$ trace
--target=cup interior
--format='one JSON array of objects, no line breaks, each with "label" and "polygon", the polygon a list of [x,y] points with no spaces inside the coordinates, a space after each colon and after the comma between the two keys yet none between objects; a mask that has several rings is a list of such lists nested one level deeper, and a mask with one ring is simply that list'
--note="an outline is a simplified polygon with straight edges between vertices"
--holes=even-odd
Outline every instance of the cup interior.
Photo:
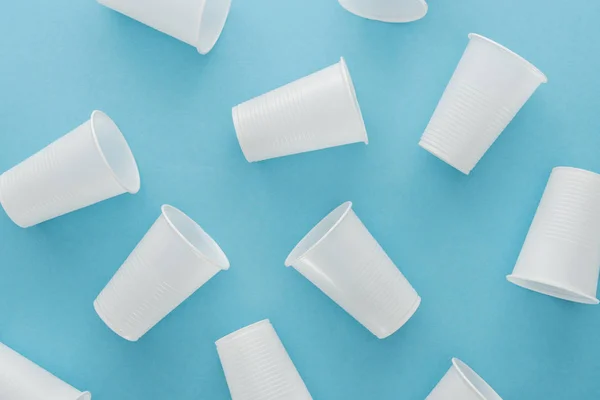
[{"label": "cup interior", "polygon": [[194,221],[185,214],[174,207],[165,204],[162,208],[163,214],[168,222],[172,227],[193,250],[203,258],[212,264],[224,270],[228,269],[230,264],[225,254],[216,242]]},{"label": "cup interior", "polygon": [[203,9],[201,14],[200,25],[200,29],[197,46],[198,51],[202,54],[206,54],[213,48],[221,34],[227,19],[231,5],[231,0],[205,0]]},{"label": "cup interior", "polygon": [[339,224],[351,209],[353,203],[347,202],[341,205],[331,212],[312,229],[297,245],[288,256],[285,262],[285,266],[291,266],[298,260],[302,258],[311,250],[320,244]]},{"label": "cup interior", "polygon": [[461,376],[472,389],[480,396],[481,400],[502,400],[502,398],[494,391],[492,387],[488,384],[474,371],[470,367],[460,360],[454,358],[452,362],[454,366],[458,371]]},{"label": "cup interior", "polygon": [[101,155],[118,183],[128,192],[133,194],[138,192],[140,188],[140,176],[137,164],[128,144],[122,133],[113,120],[104,113],[100,111],[93,111],[91,119],[91,125],[94,138]]}]

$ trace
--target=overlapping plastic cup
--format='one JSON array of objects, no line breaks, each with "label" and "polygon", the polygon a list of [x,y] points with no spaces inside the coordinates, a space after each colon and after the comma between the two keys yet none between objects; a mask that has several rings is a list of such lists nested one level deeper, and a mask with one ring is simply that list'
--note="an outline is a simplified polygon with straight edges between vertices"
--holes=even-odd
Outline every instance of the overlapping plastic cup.
[{"label": "overlapping plastic cup", "polygon": [[465,174],[469,174],[482,157],[522,107],[541,84],[547,82],[546,76],[533,65],[515,53],[495,42],[477,34],[469,34],[470,41],[418,145]]},{"label": "overlapping plastic cup", "polygon": [[350,12],[358,16],[369,19],[385,22],[400,23],[409,22],[421,19],[427,14],[428,6],[425,0],[339,0],[340,5]]},{"label": "overlapping plastic cup", "polygon": [[228,259],[216,242],[197,224],[180,210],[168,205],[164,205],[160,216],[124,263],[95,300],[94,307],[97,313],[107,326],[120,336],[131,341],[136,341],[221,270],[226,270],[230,267]]},{"label": "overlapping plastic cup", "polygon": [[353,211],[351,202],[346,202],[334,210],[313,228],[299,243],[290,254],[285,262],[285,266],[292,266],[376,336],[382,340],[391,335],[403,326],[412,316],[420,305],[421,299],[417,293]]},{"label": "overlapping plastic cup", "polygon": [[217,349],[229,388],[232,400],[313,400],[276,332],[268,320],[264,320],[243,328],[220,339],[216,343]]},{"label": "overlapping plastic cup", "polygon": [[252,162],[359,142],[369,143],[367,134],[353,84],[346,64],[343,57],[340,62],[310,75],[234,107],[232,111],[233,120],[240,146],[247,160]]},{"label": "overlapping plastic cup", "polygon": [[177,39],[195,47],[202,54],[206,54],[213,48],[221,34],[227,19],[231,4],[231,0],[98,0],[99,3]]},{"label": "overlapping plastic cup", "polygon": [[140,178],[136,162],[126,141],[116,124],[106,114],[95,110],[88,121],[6,172],[0,175],[0,203],[10,218],[21,227],[26,228],[127,192],[138,193],[140,186]]},{"label": "overlapping plastic cup", "polygon": [[5,400],[91,400],[91,393],[79,391],[0,342],[0,399]]},{"label": "overlapping plastic cup", "polygon": [[452,363],[453,365],[425,400],[503,400],[481,377],[468,366],[460,360],[453,358]]},{"label": "overlapping plastic cup", "polygon": [[588,304],[599,304],[596,297],[600,267],[600,175],[581,169],[566,167],[553,168],[551,175],[513,272],[507,279],[514,284],[533,291],[570,301]]}]

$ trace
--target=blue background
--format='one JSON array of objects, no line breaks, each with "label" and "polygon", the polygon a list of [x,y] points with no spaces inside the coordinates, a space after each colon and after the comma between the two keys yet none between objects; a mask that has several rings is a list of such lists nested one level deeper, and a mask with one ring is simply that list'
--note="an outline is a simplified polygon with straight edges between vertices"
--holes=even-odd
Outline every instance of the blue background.
[{"label": "blue background", "polygon": [[[511,285],[505,279],[514,264],[552,166],[570,165],[600,172],[599,91],[600,2],[529,0],[430,0],[430,13],[420,22],[394,25],[363,20],[343,10],[335,0],[235,0],[221,40],[208,56],[198,55],[195,49],[87,0],[6,1],[0,13],[0,170],[6,170],[87,119],[94,108],[107,112],[122,128],[136,156],[142,175],[142,190],[135,196],[125,195],[23,231],[0,212],[0,340],[77,387],[92,391],[96,400],[228,399],[229,395],[214,345],[216,338],[261,319],[270,317],[315,399],[424,399],[446,370],[455,355],[477,370],[505,399],[600,399],[600,309],[545,297]],[[135,344],[115,336],[94,313],[92,301],[153,222],[162,203],[175,204],[195,219],[217,240],[231,260],[231,269],[218,275]],[[390,339],[379,341],[291,268],[282,265],[290,249],[326,213],[347,199],[354,202],[356,211],[424,299],[413,319]],[[468,178],[417,147],[417,143],[467,43],[468,32],[482,33],[528,58],[549,77]],[[252,164],[246,162],[237,143],[230,114],[231,106],[334,63],[345,56],[354,79],[371,142]]]}]

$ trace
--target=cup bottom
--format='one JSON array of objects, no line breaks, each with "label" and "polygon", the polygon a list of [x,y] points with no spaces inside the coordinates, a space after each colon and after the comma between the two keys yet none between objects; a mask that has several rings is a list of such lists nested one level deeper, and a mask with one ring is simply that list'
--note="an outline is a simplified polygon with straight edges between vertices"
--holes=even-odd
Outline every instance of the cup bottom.
[{"label": "cup bottom", "polygon": [[569,301],[585,304],[590,304],[594,305],[600,303],[600,301],[596,298],[556,283],[540,279],[534,279],[517,276],[513,274],[506,277],[508,281],[516,285],[526,289],[553,297]]},{"label": "cup bottom", "polygon": [[419,141],[419,146],[442,161],[444,162],[466,175],[470,175],[471,169],[461,166],[453,160],[451,158],[448,154],[434,146],[433,146],[423,139]]},{"label": "cup bottom", "polygon": [[379,339],[383,339],[387,338],[392,335],[405,325],[412,317],[418,309],[421,303],[421,297],[417,295],[417,299],[402,319],[398,321],[397,325],[392,329],[388,332],[382,335],[376,335]]},{"label": "cup bottom", "polygon": [[94,308],[96,312],[99,317],[105,324],[109,329],[119,336],[129,341],[133,342],[137,342],[140,338],[134,338],[124,334],[114,327],[110,321],[104,314],[99,303],[95,300],[93,303]]}]

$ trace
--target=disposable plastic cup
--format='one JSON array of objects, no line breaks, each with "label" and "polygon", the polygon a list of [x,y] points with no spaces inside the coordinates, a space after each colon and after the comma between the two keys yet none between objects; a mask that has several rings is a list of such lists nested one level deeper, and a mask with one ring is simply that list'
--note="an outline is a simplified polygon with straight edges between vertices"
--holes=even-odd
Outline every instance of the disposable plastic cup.
[{"label": "disposable plastic cup", "polygon": [[453,357],[452,362],[452,366],[433,390],[425,400],[503,400],[479,375],[463,362]]},{"label": "disposable plastic cup", "polygon": [[98,0],[99,3],[168,35],[197,48],[199,53],[206,54],[213,48],[221,34],[227,19],[231,4],[231,0]]},{"label": "disposable plastic cup", "polygon": [[234,125],[241,148],[247,160],[251,162],[360,142],[368,143],[367,134],[353,84],[346,64],[343,57],[340,62],[315,73],[243,103],[233,108],[232,113]]},{"label": "disposable plastic cup", "polygon": [[136,162],[126,141],[116,124],[105,114],[99,111],[93,111],[90,120],[14,167],[0,175],[0,203],[10,218],[21,227],[26,228],[127,192],[138,193],[140,186],[140,178]]},{"label": "disposable plastic cup", "polygon": [[417,293],[353,211],[351,202],[346,202],[334,210],[313,228],[299,243],[290,254],[285,262],[285,266],[292,266],[376,336],[382,340],[391,335],[404,325],[412,316],[420,305],[421,299]]},{"label": "disposable plastic cup", "polygon": [[91,393],[79,391],[0,342],[0,399],[5,400],[91,400]]},{"label": "disposable plastic cup", "polygon": [[312,400],[311,396],[271,323],[267,320],[263,320],[232,333],[220,339],[216,343],[217,349],[229,388],[232,400]]},{"label": "disposable plastic cup", "polygon": [[596,297],[600,267],[600,175],[581,169],[566,167],[558,167],[553,170],[512,274],[506,278],[511,282],[526,289],[570,301],[588,304],[599,304]]},{"label": "disposable plastic cup", "polygon": [[365,18],[384,22],[399,23],[409,22],[421,19],[427,14],[428,6],[425,0],[339,0],[340,5],[348,11],[358,16]]},{"label": "disposable plastic cup", "polygon": [[178,209],[168,205],[164,205],[160,216],[124,263],[95,300],[94,307],[97,313],[107,326],[120,336],[131,341],[136,341],[221,270],[227,270],[230,262],[219,246],[200,226]]},{"label": "disposable plastic cup", "polygon": [[540,85],[548,81],[546,76],[533,65],[512,51],[489,39],[476,34],[469,34],[470,41],[419,143],[421,147],[465,174],[469,174],[482,157]]}]

